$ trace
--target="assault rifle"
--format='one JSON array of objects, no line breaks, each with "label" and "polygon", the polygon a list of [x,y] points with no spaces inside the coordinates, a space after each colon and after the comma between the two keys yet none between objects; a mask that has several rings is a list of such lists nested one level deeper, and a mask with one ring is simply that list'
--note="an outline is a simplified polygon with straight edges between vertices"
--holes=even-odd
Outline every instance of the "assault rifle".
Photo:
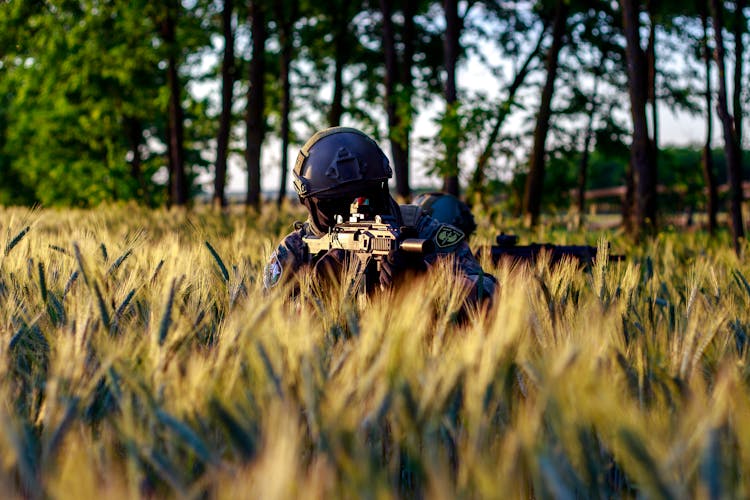
[{"label": "assault rifle", "polygon": [[388,215],[372,215],[371,208],[361,197],[351,203],[349,220],[345,223],[341,215],[336,216],[336,223],[325,236],[317,237],[305,237],[303,241],[311,255],[318,255],[333,249],[345,250],[354,260],[353,280],[350,286],[349,292],[371,291],[378,280],[382,262],[392,251],[401,251],[411,254],[423,254],[432,250],[432,240],[407,237],[409,232],[399,226],[395,217]]},{"label": "assault rifle", "polygon": [[[584,267],[592,265],[597,255],[597,247],[584,245],[556,245],[548,243],[534,243],[527,245],[517,245],[518,236],[501,233],[496,239],[496,245],[491,246],[491,257],[494,264],[498,264],[502,260],[509,259],[516,262],[525,261],[534,262],[543,253],[549,254],[550,265],[554,265],[566,258],[575,260]],[[609,254],[609,261],[620,261],[624,259],[624,255],[613,255]]]}]

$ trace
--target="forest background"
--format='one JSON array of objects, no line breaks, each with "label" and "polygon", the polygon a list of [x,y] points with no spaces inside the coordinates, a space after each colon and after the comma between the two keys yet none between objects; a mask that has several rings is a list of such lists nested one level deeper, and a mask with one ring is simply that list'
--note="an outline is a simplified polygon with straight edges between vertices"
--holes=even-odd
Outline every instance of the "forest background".
[{"label": "forest background", "polygon": [[[743,236],[741,205],[750,162],[743,148],[743,111],[750,99],[746,76],[748,30],[746,0],[671,0],[417,1],[187,1],[3,1],[0,10],[0,204],[91,206],[107,201],[133,200],[146,205],[185,205],[207,194],[217,206],[227,206],[227,165],[232,163],[248,173],[244,204],[259,209],[262,186],[274,185],[279,205],[288,193],[290,154],[317,129],[340,124],[360,127],[380,141],[394,163],[396,195],[407,201],[413,193],[417,168],[443,183],[440,187],[473,203],[497,205],[535,225],[542,211],[569,210],[586,213],[586,192],[611,194],[609,206],[621,211],[625,228],[635,235],[657,228],[661,214],[700,211],[711,233],[717,226],[717,214],[726,208],[735,243]],[[705,127],[704,143],[672,148],[658,143],[664,108]],[[483,68],[484,80],[457,85],[457,71],[469,64]],[[433,136],[420,136],[414,128],[419,121],[432,121]]]}]

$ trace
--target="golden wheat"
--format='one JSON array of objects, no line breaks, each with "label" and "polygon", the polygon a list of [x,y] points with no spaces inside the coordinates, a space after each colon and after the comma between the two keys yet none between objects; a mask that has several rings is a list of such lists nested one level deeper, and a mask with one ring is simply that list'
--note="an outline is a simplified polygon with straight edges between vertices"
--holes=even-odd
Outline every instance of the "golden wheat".
[{"label": "golden wheat", "polygon": [[[549,228],[524,237],[599,245],[600,257],[591,269],[581,270],[572,261],[550,268],[543,260],[534,266],[482,263],[498,277],[501,287],[490,310],[471,311],[466,322],[455,319],[465,291],[453,287],[449,266],[441,266],[403,288],[351,304],[343,287],[322,291],[306,276],[294,301],[283,288],[264,293],[259,277],[268,254],[299,212],[267,208],[259,215],[147,210],[134,206],[114,206],[94,211],[0,209],[0,487],[3,497],[116,498],[151,496],[298,498],[429,496],[433,498],[478,497],[745,497],[750,495],[750,368],[747,361],[750,324],[750,265],[731,254],[725,233],[711,241],[703,234],[663,234],[634,249],[619,234],[567,233]],[[498,228],[482,217],[475,245],[486,244]],[[617,262],[607,260],[607,243],[628,260]]]}]

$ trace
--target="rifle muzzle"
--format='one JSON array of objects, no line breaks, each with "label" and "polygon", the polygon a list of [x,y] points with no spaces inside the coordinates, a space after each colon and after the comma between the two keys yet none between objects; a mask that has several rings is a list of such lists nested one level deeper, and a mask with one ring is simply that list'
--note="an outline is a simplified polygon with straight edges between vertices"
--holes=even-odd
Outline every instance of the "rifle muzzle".
[{"label": "rifle muzzle", "polygon": [[423,254],[431,252],[433,249],[433,244],[432,240],[428,239],[409,238],[403,240],[400,244],[399,248],[405,252],[412,253],[418,253]]}]

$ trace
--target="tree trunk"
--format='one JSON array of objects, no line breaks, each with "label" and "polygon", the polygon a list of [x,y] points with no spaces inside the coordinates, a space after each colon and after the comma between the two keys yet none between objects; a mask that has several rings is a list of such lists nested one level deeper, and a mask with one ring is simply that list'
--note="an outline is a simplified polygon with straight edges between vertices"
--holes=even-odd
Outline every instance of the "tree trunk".
[{"label": "tree trunk", "polygon": [[510,112],[515,100],[516,93],[523,83],[530,70],[530,64],[540,53],[542,44],[546,31],[546,27],[540,34],[536,46],[529,54],[514,78],[508,89],[508,94],[506,98],[499,106],[496,112],[495,121],[491,130],[486,144],[478,158],[477,163],[467,190],[467,197],[474,198],[474,202],[482,202],[484,197],[484,185],[486,177],[487,166],[492,155],[494,145],[496,142],[503,124]]},{"label": "tree trunk", "polygon": [[341,6],[342,8],[333,10],[331,14],[331,19],[333,26],[334,65],[333,86],[333,93],[328,118],[329,126],[339,126],[343,113],[343,96],[344,92],[343,73],[344,68],[349,58],[349,50],[347,36],[351,19],[349,13],[350,6],[347,4]]},{"label": "tree trunk", "polygon": [[279,23],[279,40],[281,47],[280,70],[280,76],[282,88],[281,111],[281,125],[280,129],[281,141],[281,171],[279,191],[276,204],[280,208],[286,195],[286,188],[288,172],[288,157],[290,122],[291,97],[290,72],[293,48],[292,43],[292,31],[297,3],[292,1],[286,9],[283,2],[276,2],[277,14],[277,19]]},{"label": "tree trunk", "polygon": [[247,94],[246,115],[246,147],[245,156],[248,173],[246,206],[260,210],[261,196],[260,176],[261,170],[260,160],[261,154],[261,148],[265,133],[264,113],[265,107],[264,85],[265,69],[265,44],[267,36],[264,11],[259,4],[259,0],[250,1],[249,14],[251,18],[252,56],[249,71],[249,86]]},{"label": "tree trunk", "polygon": [[183,113],[181,99],[181,85],[179,80],[177,59],[178,49],[176,42],[176,24],[180,6],[179,2],[171,1],[166,7],[166,14],[161,24],[161,32],[168,53],[167,76],[167,82],[169,90],[168,113],[168,148],[170,171],[170,200],[173,205],[182,206],[187,204],[189,195],[188,190],[188,183],[184,163],[183,136]]},{"label": "tree trunk", "polygon": [[559,54],[563,45],[566,26],[568,7],[565,0],[558,0],[557,2],[553,24],[552,43],[548,50],[546,64],[546,80],[542,91],[540,104],[533,139],[533,145],[528,174],[526,181],[523,204],[525,222],[526,226],[533,226],[537,224],[540,213],[544,178],[546,150],[545,144],[549,129],[551,114],[551,103],[554,91],[554,84],[557,74]]},{"label": "tree trunk", "polygon": [[417,4],[416,0],[404,0],[403,7],[404,24],[402,35],[403,50],[399,72],[401,87],[401,106],[398,110],[400,118],[401,141],[398,145],[398,164],[394,158],[396,170],[397,193],[402,199],[409,200],[411,193],[409,172],[410,168],[410,137],[412,126],[412,98],[414,91],[412,72],[414,61],[416,34],[415,18]]},{"label": "tree trunk", "polygon": [[708,24],[706,6],[704,2],[700,1],[700,13],[703,29],[702,47],[705,66],[705,82],[706,88],[705,92],[706,120],[706,141],[703,149],[702,160],[703,174],[707,192],[707,203],[706,207],[708,222],[708,232],[714,236],[717,226],[718,196],[717,190],[716,177],[713,162],[711,146],[712,138],[712,121],[711,70],[711,55],[708,44]]},{"label": "tree trunk", "polygon": [[[455,115],[457,104],[456,69],[459,51],[459,41],[461,28],[458,13],[458,0],[443,0],[446,26],[444,38],[444,62],[446,73],[445,91],[446,115],[449,119],[449,123],[443,125],[456,129],[459,125]],[[458,130],[452,130],[448,135],[451,139],[446,140],[446,170],[443,181],[443,191],[458,197],[460,193],[459,181],[458,177],[459,171],[458,159],[459,153],[458,134]]]},{"label": "tree trunk", "polygon": [[721,121],[724,137],[727,171],[730,190],[730,217],[733,235],[733,239],[735,252],[739,255],[740,249],[740,241],[744,236],[744,228],[742,218],[742,193],[739,150],[733,126],[733,119],[728,110],[725,63],[725,50],[723,36],[723,8],[721,0],[710,0],[710,5],[713,22],[715,41],[715,48],[714,55],[718,70],[718,81],[719,85],[718,94],[717,113]]},{"label": "tree trunk", "polygon": [[289,116],[290,112],[290,82],[289,78],[291,58],[291,48],[288,41],[284,41],[282,49],[280,78],[282,83],[281,122],[280,132],[281,140],[281,167],[279,191],[277,199],[277,206],[281,206],[286,195],[286,188],[288,173],[288,156],[289,140],[290,120]]},{"label": "tree trunk", "polygon": [[656,172],[652,162],[651,145],[649,137],[646,113],[648,71],[644,53],[640,45],[638,1],[634,0],[621,0],[623,15],[623,23],[626,39],[626,55],[633,130],[633,139],[631,147],[631,166],[633,175],[635,215],[630,231],[637,240],[643,231],[651,231],[655,228],[656,210]]},{"label": "tree trunk", "polygon": [[389,129],[389,137],[391,137],[391,147],[393,148],[395,132],[398,126],[398,116],[396,112],[396,83],[398,79],[397,71],[397,59],[394,30],[392,18],[392,9],[391,0],[380,0],[380,8],[383,19],[381,38],[384,57],[385,72],[384,76],[385,104]]},{"label": "tree trunk", "polygon": [[385,104],[389,130],[389,139],[393,161],[396,180],[396,190],[399,197],[405,199],[410,195],[408,171],[407,153],[405,149],[402,119],[399,113],[398,102],[397,84],[399,80],[399,70],[392,14],[392,5],[390,0],[380,0],[380,7],[383,18],[382,41],[385,63],[384,85],[385,89]]},{"label": "tree trunk", "polygon": [[341,122],[341,118],[343,114],[343,68],[344,64],[343,57],[343,48],[340,43],[336,43],[334,75],[333,81],[334,89],[331,106],[329,113],[329,126],[339,126]]},{"label": "tree trunk", "polygon": [[225,45],[222,66],[222,108],[217,139],[217,154],[216,158],[213,205],[223,208],[227,206],[225,191],[229,142],[231,125],[234,76],[235,69],[234,52],[234,35],[232,27],[232,17],[233,7],[232,0],[225,0],[222,15],[222,27]]},{"label": "tree trunk", "polygon": [[735,38],[735,57],[734,78],[733,101],[733,107],[735,134],[738,150],[742,151],[743,130],[742,123],[744,114],[742,110],[742,89],[745,87],[742,82],[744,59],[743,61],[744,45],[742,38],[743,34],[747,31],[747,22],[744,15],[744,9],[747,4],[746,0],[735,0],[735,9],[736,15],[734,36]]}]

